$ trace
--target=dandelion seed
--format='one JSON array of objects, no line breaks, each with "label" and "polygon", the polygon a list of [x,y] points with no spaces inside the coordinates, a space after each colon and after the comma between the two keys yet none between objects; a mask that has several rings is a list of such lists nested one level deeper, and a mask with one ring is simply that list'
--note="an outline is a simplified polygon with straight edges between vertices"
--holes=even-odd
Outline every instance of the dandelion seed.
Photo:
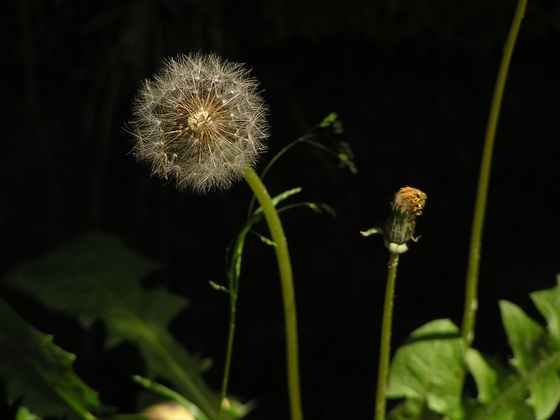
[{"label": "dandelion seed", "polygon": [[259,156],[266,148],[264,142],[268,136],[267,107],[258,92],[258,83],[242,65],[225,60],[216,55],[191,54],[178,56],[165,62],[162,69],[151,79],[145,81],[135,100],[133,110],[134,118],[130,123],[131,131],[136,141],[133,152],[137,160],[150,164],[152,175],[172,180],[180,191],[189,188],[196,192],[204,193],[214,188],[227,189],[234,182],[240,179],[245,169],[254,166]]}]

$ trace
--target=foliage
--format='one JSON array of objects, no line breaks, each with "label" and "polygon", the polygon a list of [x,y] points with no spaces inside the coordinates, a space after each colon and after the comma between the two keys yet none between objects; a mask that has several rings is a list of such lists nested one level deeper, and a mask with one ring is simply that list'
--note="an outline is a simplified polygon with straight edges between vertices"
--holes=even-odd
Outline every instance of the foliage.
[{"label": "foliage", "polygon": [[[91,411],[100,409],[100,404],[97,393],[89,387],[71,369],[76,356],[63,350],[53,343],[53,337],[42,333],[31,326],[12,309],[4,300],[0,300],[0,354],[2,354],[2,363],[0,363],[0,376],[6,383],[9,400],[13,401],[23,396],[25,406],[32,412],[48,415],[67,415],[72,418],[94,419]],[[23,418],[31,418],[31,413],[26,417],[21,413]]]},{"label": "foliage", "polygon": [[[218,398],[207,386],[202,378],[203,360],[188,353],[168,332],[168,323],[188,305],[186,300],[161,288],[148,289],[142,286],[142,281],[159,266],[155,263],[135,253],[114,236],[103,233],[88,233],[56,249],[52,253],[17,267],[5,279],[5,284],[9,287],[32,296],[50,310],[76,316],[85,329],[97,320],[103,321],[107,330],[107,347],[114,346],[124,341],[135,343],[145,360],[148,376],[164,378],[172,383],[176,390],[210,415],[217,410]],[[52,414],[51,407],[44,402],[54,391],[58,393],[59,380],[47,374],[42,386],[23,386],[12,380],[18,375],[29,381],[37,377],[37,371],[52,371],[60,375],[64,374],[73,380],[71,389],[78,380],[66,372],[71,355],[52,357],[56,353],[49,337],[31,333],[31,328],[21,320],[16,324],[10,322],[9,316],[1,316],[4,349],[3,377],[7,378],[12,398],[25,396],[24,404],[30,407],[35,412],[42,415]],[[80,406],[87,407],[98,407],[91,391],[80,384],[86,397]],[[17,343],[20,352],[12,351],[5,346]],[[14,338],[24,334],[22,338],[14,342]]]},{"label": "foliage", "polygon": [[[408,340],[396,352],[390,372],[388,398],[405,398],[390,414],[390,419],[429,419],[433,418],[456,419],[493,419],[498,420],[521,419],[549,419],[560,402],[560,275],[557,287],[532,293],[531,298],[547,323],[545,328],[515,304],[504,300],[499,303],[504,326],[513,355],[508,366],[502,366],[496,361],[471,348],[465,350],[458,328],[449,320],[432,321],[413,332]],[[478,390],[476,398],[463,397],[461,379],[463,369],[469,369]]]}]

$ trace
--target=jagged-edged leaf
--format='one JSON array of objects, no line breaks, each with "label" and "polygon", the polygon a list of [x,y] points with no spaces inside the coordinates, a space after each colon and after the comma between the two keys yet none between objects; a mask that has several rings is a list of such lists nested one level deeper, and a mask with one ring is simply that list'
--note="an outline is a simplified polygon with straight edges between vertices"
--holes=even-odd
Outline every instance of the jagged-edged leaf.
[{"label": "jagged-edged leaf", "polygon": [[86,385],[72,370],[72,365],[75,359],[74,355],[65,351],[53,343],[53,337],[37,330],[20,317],[6,302],[0,299],[0,377],[5,382],[8,398],[12,401],[23,397],[22,402],[26,408],[21,410],[17,416],[22,419],[38,418],[35,414],[42,416],[61,416],[68,415],[72,418],[93,419],[96,417],[90,411],[100,409],[100,403],[96,392]]},{"label": "jagged-edged leaf", "polygon": [[[558,365],[552,359],[558,354],[560,347],[560,285],[558,285],[553,288],[531,293],[530,295],[532,300],[547,322],[547,331],[550,342],[551,358],[549,358],[551,364]],[[530,402],[537,412],[546,418],[552,414],[560,402],[560,378],[558,368],[556,368],[556,374],[552,373],[555,369],[551,365],[551,373],[534,385]],[[560,282],[560,276],[556,279]],[[547,362],[543,360],[541,363]]]},{"label": "jagged-edged leaf", "polygon": [[506,301],[500,301],[499,304],[503,322],[508,339],[509,344],[513,351],[514,358],[510,361],[522,374],[529,370],[539,362],[540,356],[539,352],[546,340],[544,328],[525,314],[523,310],[513,303]]},{"label": "jagged-edged leaf", "polygon": [[496,361],[483,355],[473,348],[467,350],[465,357],[466,364],[474,379],[478,390],[477,402],[466,406],[467,419],[473,419],[518,420],[534,420],[534,413],[525,401],[526,392],[525,386],[511,370],[507,370]]},{"label": "jagged-edged leaf", "polygon": [[167,329],[169,321],[187,305],[186,300],[163,289],[145,289],[140,282],[158,268],[157,264],[141,256],[126,246],[115,236],[102,233],[89,233],[61,246],[48,255],[16,268],[6,277],[6,285],[32,295],[50,309],[77,315],[86,326],[95,319],[103,320],[107,327],[109,344],[113,345],[126,339],[137,345],[146,361],[149,375],[165,377],[173,383],[177,391],[196,404],[209,415],[214,415],[219,399],[208,388],[201,376],[201,361],[191,355],[175,341]]},{"label": "jagged-edged leaf", "polygon": [[468,348],[465,355],[465,360],[477,386],[478,394],[477,398],[480,403],[486,405],[495,400],[500,391],[500,382],[499,373],[494,369],[486,358],[478,351],[472,348]]},{"label": "jagged-edged leaf", "polygon": [[547,322],[547,329],[551,340],[555,348],[560,348],[560,276],[558,276],[557,280],[559,284],[553,288],[535,292],[530,294],[532,300]]},{"label": "jagged-edged leaf", "polygon": [[472,404],[467,407],[468,418],[476,419],[519,420],[547,419],[552,416],[560,401],[560,350],[559,346],[560,286],[554,288],[532,293],[531,297],[537,307],[547,321],[547,330],[531,318],[519,307],[509,301],[500,301],[500,309],[509,344],[513,352],[513,357],[510,362],[511,366],[507,370],[471,348],[467,351],[465,360],[477,384],[478,392],[477,405]]},{"label": "jagged-edged leaf", "polygon": [[426,406],[430,411],[444,415],[449,419],[461,418],[461,383],[460,379],[463,371],[463,359],[464,347],[457,328],[449,319],[439,319],[426,324],[413,332],[403,346],[398,349],[392,362],[390,369],[387,393],[387,398],[405,398],[416,401],[415,406]]},{"label": "jagged-edged leaf", "polygon": [[517,369],[522,380],[526,381],[530,396],[527,403],[534,408],[536,419],[546,419],[553,413],[560,400],[560,379],[559,375],[560,363],[560,349],[554,348],[552,340],[543,327],[529,317],[526,313],[513,303],[505,301],[500,301],[500,308],[509,343],[513,351],[514,359],[510,362]]}]

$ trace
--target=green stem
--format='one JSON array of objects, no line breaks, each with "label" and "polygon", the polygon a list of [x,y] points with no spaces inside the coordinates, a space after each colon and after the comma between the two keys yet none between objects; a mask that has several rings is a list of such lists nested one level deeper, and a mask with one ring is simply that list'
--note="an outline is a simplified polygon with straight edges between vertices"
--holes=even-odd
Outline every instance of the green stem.
[{"label": "green stem", "polygon": [[227,397],[227,392],[229,380],[229,374],[231,369],[231,365],[233,346],[235,331],[235,309],[231,309],[230,314],[230,325],[228,334],[228,338],[224,371],[220,396],[220,399],[217,416],[217,420],[222,420],[224,411],[224,403]]},{"label": "green stem", "polygon": [[237,290],[233,290],[230,282],[230,287],[229,291],[230,297],[230,320],[228,334],[228,338],[226,354],[224,371],[220,396],[220,404],[218,409],[217,420],[223,420],[224,403],[227,397],[227,391],[229,380],[229,375],[231,370],[231,366],[233,347],[235,333],[236,317],[237,294]]},{"label": "green stem", "polygon": [[218,410],[217,420],[222,420],[223,416],[225,399],[227,398],[227,391],[231,366],[234,340],[236,323],[236,315],[237,301],[239,290],[239,278],[241,267],[242,251],[246,236],[252,226],[249,222],[243,229],[237,238],[232,250],[231,261],[228,276],[229,282],[230,310],[230,319],[225,364],[221,390],[220,403]]},{"label": "green stem", "polygon": [[399,254],[391,253],[389,258],[387,282],[386,286],[383,315],[380,348],[378,368],[378,374],[377,389],[375,411],[375,420],[385,420],[386,404],[386,391],[390,357],[391,337],[392,320],[394,293]]},{"label": "green stem", "polygon": [[247,168],[244,173],[244,177],[261,206],[270,231],[271,237],[275,245],[275,249],[282,288],[285,320],[288,376],[288,387],[292,420],[302,420],[302,415],[299,378],[298,346],[296,308],[291,264],[286,237],[276,209],[266,188],[257,174],[252,168]]},{"label": "green stem", "polygon": [[478,305],[477,294],[482,236],[491,168],[492,156],[500,111],[505,85],[513,51],[523,16],[526,8],[527,0],[519,0],[503,53],[502,59],[498,74],[493,98],[490,110],[480,171],[472,229],[466,283],[464,311],[462,329],[462,337],[467,347],[471,345],[474,338],[474,331],[476,312]]}]

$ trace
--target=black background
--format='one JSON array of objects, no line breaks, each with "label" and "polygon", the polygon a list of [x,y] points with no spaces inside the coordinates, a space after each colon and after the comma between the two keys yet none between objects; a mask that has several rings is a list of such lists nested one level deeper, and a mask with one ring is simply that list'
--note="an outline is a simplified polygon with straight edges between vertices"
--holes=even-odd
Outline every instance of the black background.
[{"label": "black background", "polygon": [[[209,288],[208,279],[225,284],[224,250],[242,226],[251,194],[244,182],[227,191],[198,196],[181,192],[153,177],[130,156],[131,140],[122,127],[130,117],[130,103],[142,79],[156,71],[164,57],[193,51],[214,52],[252,68],[271,110],[269,151],[262,159],[259,170],[276,152],[334,111],[339,114],[357,161],[358,175],[339,170],[331,157],[304,145],[293,150],[268,175],[266,182],[272,195],[297,186],[304,187],[299,199],[329,203],[339,214],[334,218],[300,210],[282,214],[293,258],[299,320],[304,411],[308,419],[367,418],[372,417],[381,311],[388,255],[380,238],[363,239],[358,231],[383,224],[394,192],[409,184],[428,193],[427,207],[416,228],[423,239],[401,258],[397,283],[393,342],[396,347],[414,329],[435,318],[450,318],[460,325],[470,226],[487,116],[501,54],[516,2],[480,0],[425,2],[411,0],[281,1],[42,1],[20,0],[10,3],[0,15],[2,91],[0,105],[2,151],[0,155],[1,205],[0,257],[2,272],[88,230],[95,229],[116,233],[130,246],[165,266],[157,280],[191,300],[191,306],[173,322],[173,332],[188,349],[215,359],[207,378],[213,388],[220,386],[229,310],[227,297]],[[559,269],[558,172],[560,129],[560,3],[555,0],[530,1],[513,59],[498,132],[482,254],[478,327],[475,346],[489,353],[509,356],[497,306],[498,299],[510,299],[535,315],[528,292],[553,286]],[[247,243],[230,391],[244,400],[258,399],[252,419],[288,419],[280,289],[272,251],[253,238]],[[77,372],[101,393],[101,399],[126,411],[134,409],[135,388],[129,376],[142,366],[131,346],[77,361]],[[83,348],[56,319],[35,319],[36,326],[55,335],[57,343],[79,355]]]}]

